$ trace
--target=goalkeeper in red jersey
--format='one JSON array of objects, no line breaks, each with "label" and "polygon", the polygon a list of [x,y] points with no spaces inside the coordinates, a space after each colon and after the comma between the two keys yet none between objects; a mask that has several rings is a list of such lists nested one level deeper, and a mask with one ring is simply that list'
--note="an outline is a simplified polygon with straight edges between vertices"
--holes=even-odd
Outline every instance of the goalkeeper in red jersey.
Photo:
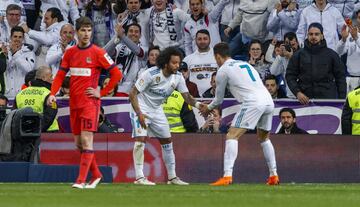
[{"label": "goalkeeper in red jersey", "polygon": [[[106,52],[102,49],[91,43],[91,39],[93,27],[92,22],[88,17],[80,17],[76,22],[76,31],[78,38],[78,44],[66,50],[64,55],[58,72],[53,82],[50,95],[48,99],[48,105],[55,104],[56,99],[55,95],[59,90],[67,72],[70,72],[70,97],[69,101],[70,109],[70,122],[73,135],[74,135],[76,147],[80,150],[81,154],[79,174],[77,180],[72,186],[75,188],[95,188],[97,184],[101,181],[102,175],[97,166],[93,148],[93,136],[98,127],[98,120],[100,108],[100,97],[106,95],[118,83],[122,76],[120,71]],[[109,70],[110,76],[110,81],[108,85],[100,91],[97,89],[100,73],[102,69]],[[86,180],[89,169],[93,175],[90,181],[87,185]]]}]

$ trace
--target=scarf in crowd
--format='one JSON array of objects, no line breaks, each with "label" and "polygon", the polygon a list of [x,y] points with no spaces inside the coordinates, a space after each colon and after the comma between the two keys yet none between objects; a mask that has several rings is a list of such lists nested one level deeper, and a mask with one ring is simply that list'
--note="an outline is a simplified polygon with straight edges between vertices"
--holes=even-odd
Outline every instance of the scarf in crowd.
[{"label": "scarf in crowd", "polygon": [[122,44],[117,50],[118,50],[116,59],[116,63],[122,70],[123,78],[121,82],[123,82],[126,78],[135,57],[135,53],[131,51],[131,52],[129,55],[127,51],[129,51],[128,47],[126,45]]},{"label": "scarf in crowd", "polygon": [[138,16],[140,12],[132,13],[128,11],[127,10],[127,15],[122,19],[121,24],[122,24],[124,28],[128,25],[134,23],[138,23],[137,20],[137,16]]},{"label": "scarf in crowd", "polygon": [[[174,18],[172,10],[172,6],[171,4],[167,4],[165,11],[167,20],[166,23],[168,27],[168,31],[170,35],[170,40],[175,41],[176,41],[177,37],[175,25]],[[154,23],[153,19],[155,14],[155,10],[154,7],[153,7],[150,14],[150,19],[151,23],[149,24],[150,38],[150,39],[151,44],[154,40]]]},{"label": "scarf in crowd", "polygon": [[[106,9],[104,11],[105,20],[105,24],[109,34],[110,34],[110,37],[112,37],[114,33],[114,27],[112,23],[111,12],[111,11],[107,6]],[[86,12],[86,16],[93,20],[93,11],[101,11],[98,6],[97,7],[94,3],[91,10],[87,10]],[[96,33],[95,28],[92,29],[94,29],[94,33]]]}]

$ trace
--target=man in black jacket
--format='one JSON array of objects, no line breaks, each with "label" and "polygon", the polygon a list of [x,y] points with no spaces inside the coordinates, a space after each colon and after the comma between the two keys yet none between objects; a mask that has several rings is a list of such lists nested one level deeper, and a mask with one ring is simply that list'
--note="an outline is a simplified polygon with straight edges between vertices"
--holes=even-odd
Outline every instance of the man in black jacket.
[{"label": "man in black jacket", "polygon": [[280,110],[279,117],[281,121],[282,126],[277,134],[307,134],[309,133],[298,127],[296,123],[296,115],[294,110],[290,108],[284,108]]},{"label": "man in black jacket", "polygon": [[294,53],[289,62],[286,73],[286,80],[290,89],[300,102],[302,104],[308,104],[310,98],[323,99],[344,99],[346,95],[345,65],[341,61],[337,53],[327,47],[326,42],[324,38],[322,25],[319,23],[311,23],[308,29],[308,38],[305,40],[303,48]]}]

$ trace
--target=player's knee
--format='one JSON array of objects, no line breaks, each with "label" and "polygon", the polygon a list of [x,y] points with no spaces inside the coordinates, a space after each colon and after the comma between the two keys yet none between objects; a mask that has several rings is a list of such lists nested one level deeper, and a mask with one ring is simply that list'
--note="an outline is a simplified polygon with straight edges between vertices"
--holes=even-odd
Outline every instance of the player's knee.
[{"label": "player's knee", "polygon": [[172,142],[171,139],[172,138],[160,138],[158,139],[161,145],[168,144],[170,144]]}]

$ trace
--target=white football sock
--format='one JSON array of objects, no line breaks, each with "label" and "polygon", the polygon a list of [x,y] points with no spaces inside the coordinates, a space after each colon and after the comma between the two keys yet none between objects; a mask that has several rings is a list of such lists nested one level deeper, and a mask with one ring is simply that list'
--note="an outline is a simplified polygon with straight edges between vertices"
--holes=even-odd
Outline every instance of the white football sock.
[{"label": "white football sock", "polygon": [[144,177],[143,171],[144,161],[144,153],[145,143],[141,142],[135,141],[133,151],[133,156],[134,164],[136,179],[138,179],[142,177]]},{"label": "white football sock", "polygon": [[162,149],[162,156],[167,170],[168,178],[169,179],[175,178],[176,177],[175,166],[175,155],[173,149],[173,145],[174,144],[171,143],[167,144],[161,145]]},{"label": "white football sock", "polygon": [[261,143],[261,145],[263,149],[264,156],[267,163],[268,169],[269,167],[270,176],[278,175],[277,174],[277,172],[276,161],[274,148],[270,140],[271,139],[268,139]]},{"label": "white football sock", "polygon": [[238,140],[232,139],[227,139],[225,143],[224,163],[224,176],[232,176],[233,169],[235,160],[236,160],[238,153]]}]

